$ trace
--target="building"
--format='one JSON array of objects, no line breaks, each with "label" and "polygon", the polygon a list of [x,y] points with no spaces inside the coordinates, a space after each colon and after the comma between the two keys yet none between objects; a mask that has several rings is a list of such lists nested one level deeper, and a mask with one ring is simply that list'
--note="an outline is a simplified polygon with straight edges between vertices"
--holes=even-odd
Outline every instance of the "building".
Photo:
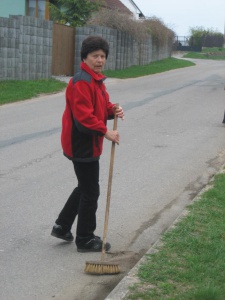
[{"label": "building", "polygon": [[50,0],[1,0],[1,4],[0,17],[9,17],[9,15],[33,16],[38,18],[42,18],[48,20],[49,20],[49,9],[48,5]]},{"label": "building", "polygon": [[[101,6],[104,8],[112,9],[116,9],[124,13],[126,13],[134,17],[134,19],[145,19],[145,17],[144,15],[138,7],[133,0],[100,0]],[[94,0],[89,0],[94,2],[96,1]]]},{"label": "building", "polygon": [[139,8],[135,3],[133,0],[120,0],[132,13],[135,19],[145,19],[145,17],[141,10]]},{"label": "building", "polygon": [[[50,16],[49,15],[49,3],[52,0],[1,0],[1,4],[0,17],[9,17],[9,15],[15,15],[32,16],[49,20]],[[143,14],[137,6],[132,0],[101,0],[102,4],[102,7],[110,9],[117,9],[125,13],[132,15],[136,19],[145,18]],[[89,0],[94,1],[96,0]]]},{"label": "building", "polygon": [[[121,12],[126,13],[130,15],[132,15],[132,12],[119,0],[97,0],[101,3],[101,6],[102,8],[113,9],[111,10],[115,9],[119,10]],[[96,0],[95,0],[91,0],[89,1],[96,2]]]}]

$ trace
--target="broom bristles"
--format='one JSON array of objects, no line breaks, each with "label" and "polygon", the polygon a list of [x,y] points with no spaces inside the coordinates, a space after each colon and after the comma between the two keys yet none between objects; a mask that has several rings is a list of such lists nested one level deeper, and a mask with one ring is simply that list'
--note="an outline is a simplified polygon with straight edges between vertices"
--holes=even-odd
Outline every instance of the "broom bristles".
[{"label": "broom bristles", "polygon": [[120,268],[118,264],[103,262],[86,262],[85,270],[83,270],[87,273],[99,275],[106,274],[116,274],[120,273]]}]

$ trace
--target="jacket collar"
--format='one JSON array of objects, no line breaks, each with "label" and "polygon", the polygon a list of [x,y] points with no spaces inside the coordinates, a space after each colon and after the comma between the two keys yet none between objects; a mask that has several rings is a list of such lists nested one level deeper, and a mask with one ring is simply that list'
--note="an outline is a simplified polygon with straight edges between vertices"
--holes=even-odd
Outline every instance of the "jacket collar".
[{"label": "jacket collar", "polygon": [[98,74],[93,71],[86,63],[82,62],[81,61],[80,68],[90,74],[95,80],[100,81],[104,81],[107,77],[102,74],[103,73],[98,73]]}]

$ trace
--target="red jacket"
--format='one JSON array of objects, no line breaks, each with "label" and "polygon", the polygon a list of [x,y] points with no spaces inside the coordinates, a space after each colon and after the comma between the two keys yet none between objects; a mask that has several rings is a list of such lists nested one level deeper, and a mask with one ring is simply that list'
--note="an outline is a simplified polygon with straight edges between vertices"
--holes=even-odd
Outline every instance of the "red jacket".
[{"label": "red jacket", "polygon": [[67,87],[66,94],[66,105],[62,120],[61,142],[64,154],[68,158],[75,161],[88,162],[98,160],[102,152],[102,147],[104,136],[107,130],[106,124],[108,119],[114,118],[112,107],[115,106],[109,100],[109,96],[103,82],[106,78],[101,73],[97,74],[93,71],[83,62],[81,64],[81,69],[70,81]]}]

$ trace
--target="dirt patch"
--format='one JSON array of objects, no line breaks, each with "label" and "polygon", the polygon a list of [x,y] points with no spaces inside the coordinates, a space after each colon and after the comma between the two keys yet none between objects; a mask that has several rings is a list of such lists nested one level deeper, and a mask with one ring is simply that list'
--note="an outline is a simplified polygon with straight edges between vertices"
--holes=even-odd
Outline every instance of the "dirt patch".
[{"label": "dirt patch", "polygon": [[107,261],[111,263],[119,264],[121,268],[121,272],[126,272],[132,268],[143,255],[145,252],[143,249],[142,253],[136,253],[132,251],[124,251],[113,253],[108,253],[108,257]]}]

